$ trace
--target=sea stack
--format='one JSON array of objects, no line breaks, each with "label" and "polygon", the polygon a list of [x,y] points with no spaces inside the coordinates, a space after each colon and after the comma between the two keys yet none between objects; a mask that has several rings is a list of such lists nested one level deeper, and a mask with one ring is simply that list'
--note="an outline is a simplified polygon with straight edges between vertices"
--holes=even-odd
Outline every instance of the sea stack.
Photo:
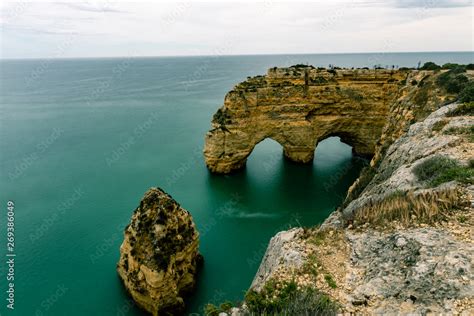
[{"label": "sea stack", "polygon": [[145,194],[139,205],[133,213],[130,224],[125,228],[124,240],[120,248],[120,259],[117,265],[117,271],[126,288],[138,306],[154,315],[176,314],[183,311],[184,307],[183,297],[194,288],[197,269],[202,257],[199,253],[199,236],[189,212],[181,207],[172,197],[159,188],[151,188]]}]

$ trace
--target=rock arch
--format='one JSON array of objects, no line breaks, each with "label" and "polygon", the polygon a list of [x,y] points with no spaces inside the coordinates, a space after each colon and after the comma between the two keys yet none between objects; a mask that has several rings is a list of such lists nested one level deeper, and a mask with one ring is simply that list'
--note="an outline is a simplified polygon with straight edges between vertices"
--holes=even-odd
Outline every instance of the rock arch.
[{"label": "rock arch", "polygon": [[256,144],[267,138],[271,138],[281,144],[286,158],[296,162],[307,163],[312,161],[317,143],[331,136],[339,136],[342,141],[352,146],[355,153],[362,155],[372,155],[388,116],[390,105],[398,94],[400,82],[405,79],[406,73],[392,70],[347,69],[329,70],[307,66],[296,66],[287,68],[271,68],[266,75],[249,78],[235,87],[225,96],[224,105],[213,115],[212,128],[206,135],[204,153],[206,164],[212,172],[227,173],[242,168]]}]

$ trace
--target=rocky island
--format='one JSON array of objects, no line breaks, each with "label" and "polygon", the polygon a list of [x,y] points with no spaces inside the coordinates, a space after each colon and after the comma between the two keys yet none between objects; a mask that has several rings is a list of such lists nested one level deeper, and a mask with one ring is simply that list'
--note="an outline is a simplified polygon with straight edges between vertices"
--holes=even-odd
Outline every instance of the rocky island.
[{"label": "rocky island", "polygon": [[126,289],[138,306],[154,315],[167,315],[181,313],[184,309],[184,302],[183,297],[193,289],[198,266],[203,257],[198,253],[199,242],[198,235],[190,214],[179,205],[174,199],[159,188],[151,188],[145,194],[139,205],[134,212],[130,224],[125,228],[124,240],[120,248],[120,259],[117,265],[117,271],[124,284]]}]

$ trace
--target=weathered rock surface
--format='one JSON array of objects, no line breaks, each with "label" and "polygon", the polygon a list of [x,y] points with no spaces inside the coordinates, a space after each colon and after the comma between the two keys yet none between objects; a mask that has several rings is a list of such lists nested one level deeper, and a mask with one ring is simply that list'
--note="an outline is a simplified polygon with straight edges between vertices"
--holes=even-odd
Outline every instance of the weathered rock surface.
[{"label": "weathered rock surface", "polygon": [[126,288],[138,306],[155,315],[175,314],[183,310],[184,306],[183,296],[194,288],[198,265],[202,258],[198,251],[199,239],[191,215],[166,193],[159,188],[151,188],[145,194],[138,207],[133,213],[130,224],[125,229],[124,240],[120,249],[120,259],[117,266],[117,270]]},{"label": "weathered rock surface", "polygon": [[[474,157],[474,144],[466,133],[459,132],[474,125],[474,118],[470,116],[447,116],[446,114],[460,105],[453,103],[434,112],[421,121],[414,124],[388,148],[378,165],[376,174],[359,197],[355,199],[341,212],[334,212],[318,230],[309,232],[296,229],[278,233],[271,241],[251,288],[258,291],[270,279],[283,280],[295,280],[300,287],[314,287],[324,291],[342,305],[341,312],[350,312],[358,314],[423,315],[431,312],[437,314],[474,315],[474,186],[465,183],[449,182],[433,188],[418,180],[413,173],[414,166],[435,155],[449,156],[465,165]],[[442,221],[426,224],[413,217],[408,224],[393,222],[385,226],[373,227],[367,223],[360,227],[347,226],[347,220],[353,217],[363,207],[376,201],[382,201],[395,192],[400,196],[409,192],[434,192],[447,189],[461,192],[459,203],[455,203],[454,208]],[[329,287],[325,278],[329,274],[337,286]],[[245,315],[245,308],[240,314]]]},{"label": "weathered rock surface", "polygon": [[297,236],[301,236],[303,232],[303,228],[295,228],[290,230],[280,232],[271,239],[256,275],[252,283],[251,288],[255,290],[260,291],[263,286],[274,274],[279,268],[284,267],[300,268],[303,263],[306,256],[304,252],[305,247],[299,247],[297,243],[292,244],[292,242]]},{"label": "weathered rock surface", "polygon": [[[474,158],[474,143],[470,142],[463,133],[445,133],[454,127],[459,128],[467,128],[474,125],[474,117],[466,116],[446,117],[447,113],[457,107],[459,103],[454,103],[443,107],[429,115],[425,120],[411,125],[407,133],[396,140],[388,149],[384,158],[381,162],[373,179],[357,199],[349,203],[343,211],[344,218],[350,218],[363,206],[383,199],[395,192],[424,191],[425,183],[419,181],[412,170],[420,163],[427,159],[436,155],[443,155],[457,160],[463,164],[468,165],[468,160]],[[442,127],[436,131],[438,126]]]},{"label": "weathered rock surface", "polygon": [[239,84],[226,95],[224,104],[213,117],[212,128],[206,135],[204,153],[207,166],[212,171],[218,173],[227,173],[244,166],[247,158],[258,143],[268,137],[282,144],[284,155],[292,161],[306,163],[313,159],[315,149],[319,141],[331,136],[339,136],[342,141],[352,146],[355,153],[363,155],[373,155],[378,141],[386,124],[391,105],[398,96],[402,82],[410,73],[396,70],[343,69],[331,70],[300,66],[296,67],[270,69],[266,76],[257,76]]},{"label": "weathered rock surface", "polygon": [[455,312],[454,304],[455,300],[474,298],[474,276],[473,263],[474,247],[472,243],[458,240],[452,236],[448,230],[432,228],[420,228],[389,233],[385,233],[370,231],[363,233],[356,233],[348,232],[347,237],[352,249],[351,279],[348,285],[354,290],[348,296],[348,304],[357,305],[372,305],[371,312],[387,314],[408,313],[425,314],[429,312],[438,313]]}]

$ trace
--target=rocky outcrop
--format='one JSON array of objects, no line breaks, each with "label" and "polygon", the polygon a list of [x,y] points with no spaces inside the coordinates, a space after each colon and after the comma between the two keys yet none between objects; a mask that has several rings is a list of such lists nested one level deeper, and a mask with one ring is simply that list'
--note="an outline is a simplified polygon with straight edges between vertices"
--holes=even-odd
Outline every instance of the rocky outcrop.
[{"label": "rocky outcrop", "polygon": [[[472,184],[472,160],[474,156],[474,145],[472,138],[473,115],[449,115],[461,105],[455,103],[440,108],[421,121],[410,126],[407,131],[387,148],[384,156],[377,165],[376,173],[363,192],[340,211],[335,212],[320,228],[306,230],[298,229],[279,233],[272,239],[251,288],[258,291],[270,280],[286,281],[295,280],[299,287],[310,287],[322,290],[341,306],[341,312],[350,312],[358,314],[410,314],[423,315],[428,313],[472,315],[474,311],[474,244],[472,227],[474,227],[474,188]],[[448,157],[458,162],[465,172],[471,179],[465,178],[461,181],[447,179],[444,183],[431,184],[418,178],[414,168],[428,159],[439,156]],[[245,305],[240,314],[246,314]],[[425,209],[428,213],[416,212]],[[284,258],[298,258],[290,261]],[[444,170],[436,170],[437,175]]]},{"label": "rocky outcrop", "polygon": [[331,70],[300,65],[295,67],[269,69],[267,75],[250,78],[246,81],[239,84],[226,95],[223,106],[217,111],[212,120],[212,129],[206,134],[204,153],[207,166],[212,171],[218,173],[228,173],[244,166],[247,158],[258,143],[268,137],[282,144],[284,155],[292,161],[306,163],[313,159],[315,149],[319,141],[331,136],[339,136],[342,141],[352,146],[355,153],[362,155],[373,155],[378,141],[386,124],[391,105],[396,99],[410,72],[380,69],[375,70],[363,69],[339,69]]},{"label": "rocky outcrop", "polygon": [[132,216],[130,224],[125,229],[124,240],[120,249],[120,259],[117,266],[118,273],[128,291],[138,306],[155,315],[176,314],[184,309],[183,295],[193,289],[198,265],[202,258],[198,251],[199,242],[198,235],[190,213],[184,209],[170,196],[158,188],[151,188],[146,193]]},{"label": "rocky outcrop", "polygon": [[[452,158],[464,165],[468,165],[470,159],[474,158],[474,145],[463,131],[474,125],[474,118],[470,116],[457,116],[449,117],[445,115],[460,105],[454,103],[443,107],[429,115],[425,120],[411,125],[408,131],[400,137],[388,148],[384,158],[380,163],[373,178],[358,198],[347,205],[342,212],[346,219],[351,219],[358,210],[367,205],[380,201],[397,192],[426,192],[426,183],[415,176],[414,168],[421,163],[432,157],[440,155]],[[446,186],[456,186],[452,182]]]},{"label": "rocky outcrop", "polygon": [[292,241],[303,234],[303,228],[295,228],[290,230],[280,232],[271,239],[261,263],[252,283],[251,288],[260,291],[266,282],[268,282],[274,274],[275,271],[281,268],[286,268],[290,267],[294,269],[297,269],[301,267],[305,260],[306,255],[305,251],[305,247],[300,247],[298,243],[292,243]]}]

